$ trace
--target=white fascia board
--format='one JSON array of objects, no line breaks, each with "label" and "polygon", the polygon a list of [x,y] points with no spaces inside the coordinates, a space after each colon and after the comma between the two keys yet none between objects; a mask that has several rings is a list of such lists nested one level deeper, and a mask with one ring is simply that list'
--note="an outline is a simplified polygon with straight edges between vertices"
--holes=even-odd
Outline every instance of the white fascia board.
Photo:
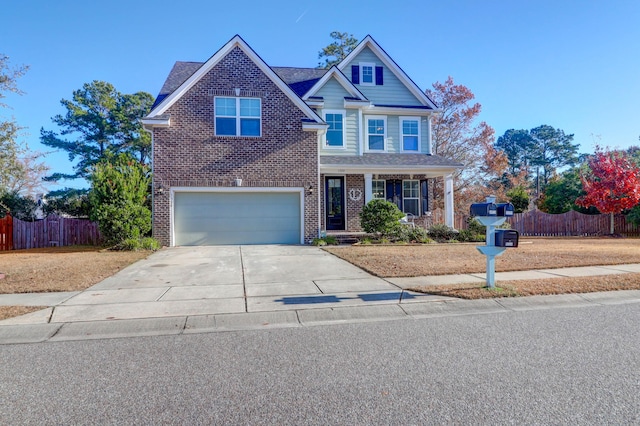
[{"label": "white fascia board", "polygon": [[309,119],[322,123],[322,119],[273,71],[239,35],[236,35],[210,58],[190,77],[160,103],[148,116],[149,119],[162,114],[189,90],[207,73],[216,65],[235,47],[239,47],[283,93],[289,97],[292,102],[302,110]]},{"label": "white fascia board", "polygon": [[145,117],[138,120],[142,123],[145,129],[150,130],[156,127],[170,127],[170,117],[159,117],[153,118]]},{"label": "white fascia board", "polygon": [[310,90],[303,96],[303,100],[307,100],[314,95],[328,82],[330,78],[335,78],[344,89],[354,97],[364,100],[367,100],[366,96],[357,88],[350,81],[336,66],[332,66],[328,72],[324,74],[320,80],[314,84]]},{"label": "white fascia board", "polygon": [[396,115],[417,116],[428,117],[435,113],[433,110],[428,110],[413,108],[403,108],[385,107],[381,107],[373,105],[365,109],[365,114],[378,115],[382,114],[387,115]]},{"label": "white fascia board", "polygon": [[368,46],[374,53],[412,93],[423,105],[430,106],[435,112],[440,110],[413,81],[408,76],[395,62],[378,44],[370,35],[367,35],[355,49],[336,66],[342,71],[365,47]]},{"label": "white fascia board", "polygon": [[306,100],[306,102],[309,106],[313,107],[322,108],[324,107],[324,100]]},{"label": "white fascia board", "polygon": [[328,124],[322,123],[303,123],[302,126],[302,130],[305,131],[317,131],[321,134],[327,133],[326,132],[328,128]]},{"label": "white fascia board", "polygon": [[344,102],[344,108],[368,108],[371,106],[371,102],[367,100],[349,100],[345,99]]},{"label": "white fascia board", "polygon": [[400,166],[396,165],[392,166],[360,165],[344,164],[346,165],[333,164],[329,165],[320,165],[320,172],[324,174],[331,173],[354,174],[364,174],[368,173],[375,174],[416,174],[425,175],[429,178],[448,176],[461,168],[449,167],[427,166],[422,167],[416,166]]}]

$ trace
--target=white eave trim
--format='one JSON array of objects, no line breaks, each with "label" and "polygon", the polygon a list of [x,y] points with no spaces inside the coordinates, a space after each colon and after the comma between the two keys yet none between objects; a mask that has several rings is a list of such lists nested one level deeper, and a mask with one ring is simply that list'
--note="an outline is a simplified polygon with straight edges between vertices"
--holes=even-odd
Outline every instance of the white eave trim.
[{"label": "white eave trim", "polygon": [[324,100],[306,100],[307,105],[311,106],[309,107],[323,108],[324,106]]},{"label": "white eave trim", "polygon": [[320,164],[320,172],[325,174],[328,173],[345,173],[362,174],[366,173],[379,174],[416,174],[425,175],[428,177],[436,177],[445,176],[455,172],[463,167],[439,166],[420,166],[378,165],[359,165],[347,164],[341,165],[337,164],[325,165]]},{"label": "white eave trim", "polygon": [[423,105],[430,106],[434,112],[440,112],[440,110],[416,84],[409,77],[378,44],[370,35],[367,35],[356,48],[345,57],[336,67],[342,72],[346,66],[350,64],[364,48],[368,46],[374,53],[384,64],[387,68],[391,70],[394,74],[412,93]]},{"label": "white eave trim", "polygon": [[374,115],[378,114],[389,115],[418,116],[429,116],[439,111],[421,109],[415,108],[410,108],[384,107],[372,105],[365,109],[365,113]]},{"label": "white eave trim", "polygon": [[350,100],[344,99],[344,108],[367,108],[371,106],[371,102],[367,100]]},{"label": "white eave trim", "polygon": [[307,123],[303,122],[302,125],[302,130],[305,131],[317,131],[321,133],[319,134],[324,134],[328,128],[328,124],[320,123]]},{"label": "white eave trim", "polygon": [[188,91],[207,73],[225,57],[233,48],[238,47],[256,64],[265,75],[271,79],[274,83],[299,109],[303,111],[308,118],[322,124],[322,119],[273,71],[239,35],[236,35],[210,58],[192,75],[150,112],[148,119],[162,114]]},{"label": "white eave trim", "polygon": [[143,125],[143,127],[147,129],[151,129],[157,127],[170,127],[170,117],[158,117],[152,118],[148,117],[144,117],[139,120]]}]

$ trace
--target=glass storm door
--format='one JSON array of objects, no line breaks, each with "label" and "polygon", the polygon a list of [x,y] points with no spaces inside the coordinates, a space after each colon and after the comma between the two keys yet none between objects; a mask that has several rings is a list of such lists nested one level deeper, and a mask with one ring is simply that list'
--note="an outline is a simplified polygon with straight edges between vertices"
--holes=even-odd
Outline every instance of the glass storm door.
[{"label": "glass storm door", "polygon": [[327,177],[325,183],[326,226],[327,230],[345,230],[345,218],[344,209],[345,205],[344,198],[344,177]]}]

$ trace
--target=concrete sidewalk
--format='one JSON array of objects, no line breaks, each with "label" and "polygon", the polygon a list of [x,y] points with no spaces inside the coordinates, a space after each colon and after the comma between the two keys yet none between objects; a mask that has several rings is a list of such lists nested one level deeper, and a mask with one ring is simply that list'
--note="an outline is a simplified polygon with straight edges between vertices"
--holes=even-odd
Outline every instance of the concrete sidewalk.
[{"label": "concrete sidewalk", "polygon": [[[0,321],[0,343],[16,343],[130,336],[187,333],[274,327],[284,327],[344,322],[383,320],[440,315],[454,315],[567,306],[591,306],[604,303],[630,303],[640,301],[640,291],[629,291],[573,295],[470,301],[411,292],[405,289],[420,285],[485,282],[484,274],[474,274],[380,279],[318,248],[302,246],[228,246],[224,247],[181,247],[161,250],[82,292],[0,295],[0,306],[48,306],[48,308],[23,316]],[[587,276],[640,272],[640,264],[497,273],[496,280],[508,280]]]}]

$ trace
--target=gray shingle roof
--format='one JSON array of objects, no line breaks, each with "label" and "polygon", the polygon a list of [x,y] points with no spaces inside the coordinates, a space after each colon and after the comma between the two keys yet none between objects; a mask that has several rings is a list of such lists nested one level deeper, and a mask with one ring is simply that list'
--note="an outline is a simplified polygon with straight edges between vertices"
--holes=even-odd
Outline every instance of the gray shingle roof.
[{"label": "gray shingle roof", "polygon": [[310,90],[313,85],[328,71],[324,69],[310,68],[280,67],[272,67],[272,69],[298,96],[302,96]]},{"label": "gray shingle roof", "polygon": [[175,90],[191,76],[195,72],[205,63],[199,62],[185,62],[177,61],[174,65],[163,85],[152,107],[153,110],[160,102]]},{"label": "gray shingle roof", "polygon": [[338,155],[330,156],[320,155],[320,165],[383,166],[423,166],[427,167],[432,166],[441,167],[462,168],[462,164],[437,155],[415,154],[373,153],[366,153],[360,156],[350,156]]}]

